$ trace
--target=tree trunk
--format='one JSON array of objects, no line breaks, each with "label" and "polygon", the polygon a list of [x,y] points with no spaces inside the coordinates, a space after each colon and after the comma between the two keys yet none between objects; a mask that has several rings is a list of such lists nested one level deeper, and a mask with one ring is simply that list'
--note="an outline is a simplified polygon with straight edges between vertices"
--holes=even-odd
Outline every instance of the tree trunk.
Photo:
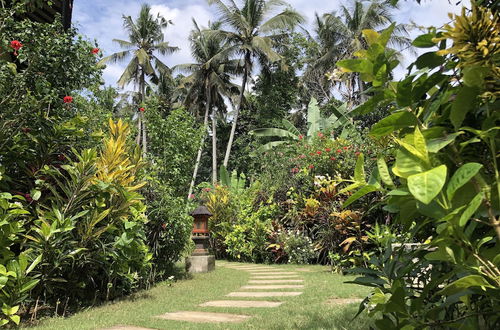
[{"label": "tree trunk", "polygon": [[188,200],[191,195],[192,194],[197,175],[202,154],[205,137],[208,131],[208,117],[210,109],[211,97],[210,89],[206,88],[208,91],[206,99],[206,103],[203,126],[204,130],[203,134],[201,138],[200,145],[198,151],[192,178],[189,189],[188,196]]},{"label": "tree trunk", "polygon": [[217,183],[217,145],[216,128],[217,124],[215,107],[212,113],[212,184],[215,186]]},{"label": "tree trunk", "polygon": [[223,165],[227,168],[233,142],[239,114],[242,105],[244,94],[244,92],[247,80],[249,65],[250,65],[247,60],[249,55],[247,53],[245,56],[245,61],[244,74],[242,82],[241,91],[240,89],[239,101],[235,113],[233,120],[232,126],[228,143],[226,150],[224,161]]},{"label": "tree trunk", "polygon": [[[140,113],[140,114],[142,125],[142,154],[144,159],[146,158],[147,150],[147,145],[146,126],[146,122],[145,117],[143,112]],[[141,69],[141,78],[140,82],[141,96],[141,105],[144,105],[145,95],[145,76],[144,71],[145,70]]]},{"label": "tree trunk", "polygon": [[[138,113],[137,119],[137,123],[138,131],[136,138],[136,143],[139,147],[140,146],[141,140],[142,124],[141,117],[141,113]],[[137,109],[136,110],[137,112]]]}]

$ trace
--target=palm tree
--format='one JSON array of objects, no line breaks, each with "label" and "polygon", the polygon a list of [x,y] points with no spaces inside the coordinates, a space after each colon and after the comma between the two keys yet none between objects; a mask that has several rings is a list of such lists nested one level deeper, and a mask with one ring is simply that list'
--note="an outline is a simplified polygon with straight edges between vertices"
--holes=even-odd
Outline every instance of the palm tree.
[{"label": "palm tree", "polygon": [[[204,108],[203,123],[204,131],[208,132],[208,119],[211,109],[212,111],[212,180],[214,185],[217,181],[216,129],[216,109],[220,108],[224,103],[223,97],[230,97],[237,87],[230,82],[230,74],[237,74],[239,67],[239,61],[235,60],[230,60],[226,57],[218,55],[224,52],[228,45],[221,37],[220,35],[212,32],[220,28],[220,23],[210,24],[208,29],[201,29],[193,18],[194,29],[191,33],[189,38],[192,56],[196,61],[196,63],[177,65],[174,69],[192,73],[183,79],[182,79],[179,87],[185,94],[184,105],[193,110],[197,116],[200,109]],[[199,148],[192,179],[188,194],[188,198],[192,192],[197,175],[202,153],[205,134],[204,134]]]},{"label": "palm tree", "polygon": [[[326,73],[330,71],[335,67],[335,63],[339,60],[353,57],[353,54],[360,50],[368,48],[361,32],[366,29],[380,30],[389,26],[393,21],[392,12],[399,7],[390,0],[375,0],[368,3],[364,1],[354,0],[350,6],[340,6],[340,15],[333,13],[329,13],[325,14],[321,17],[317,15],[315,20],[317,41],[320,47],[320,53],[314,64],[309,68],[305,76],[311,75],[313,83],[317,81],[318,71],[323,78]],[[411,44],[405,24],[397,24],[389,42],[395,47],[402,48],[409,47]],[[348,90],[347,97],[352,98],[356,85],[362,101],[365,97],[363,93],[364,87],[359,77],[354,75],[345,81]],[[325,90],[329,90],[328,86]]]},{"label": "palm tree", "polygon": [[280,61],[281,56],[272,49],[274,42],[280,38],[285,32],[303,21],[303,16],[290,8],[283,0],[241,0],[241,6],[238,6],[234,0],[208,0],[209,5],[215,5],[219,13],[219,18],[223,25],[227,26],[230,30],[220,30],[219,32],[230,45],[220,56],[236,53],[243,58],[243,76],[237,104],[234,112],[232,125],[223,165],[227,167],[233,142],[239,114],[242,105],[248,77],[252,71],[252,67],[254,56],[272,62]]},{"label": "palm tree", "polygon": [[[149,78],[152,82],[157,83],[162,75],[170,75],[170,69],[154,54],[156,52],[162,55],[167,55],[179,50],[179,48],[170,46],[168,42],[164,41],[163,29],[173,23],[158,14],[155,18],[150,11],[151,9],[149,5],[143,3],[138,18],[134,21],[131,16],[123,16],[124,27],[128,32],[129,36],[129,40],[112,39],[126,50],[111,55],[102,59],[100,63],[115,62],[121,62],[131,57],[131,58],[125,70],[117,82],[118,86],[122,88],[131,82],[133,82],[137,88],[140,101],[142,104],[145,100],[146,86],[146,78]],[[144,115],[141,111],[138,118],[138,130],[137,143],[142,144],[143,156],[145,157],[147,150],[146,127]]]}]

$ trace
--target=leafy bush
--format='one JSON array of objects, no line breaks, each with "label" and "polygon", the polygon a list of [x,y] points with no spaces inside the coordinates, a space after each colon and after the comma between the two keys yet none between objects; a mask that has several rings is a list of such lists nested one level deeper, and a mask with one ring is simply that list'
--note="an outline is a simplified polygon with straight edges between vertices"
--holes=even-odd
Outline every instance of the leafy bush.
[{"label": "leafy bush", "polygon": [[307,264],[314,260],[317,256],[312,240],[307,236],[302,235],[300,232],[286,231],[278,234],[278,240],[283,249],[283,250],[287,257],[289,263],[303,264]]},{"label": "leafy bush", "polygon": [[[414,226],[413,236],[421,239],[422,244],[416,249],[395,251],[388,245],[384,254],[373,258],[372,269],[359,270],[364,275],[355,282],[374,287],[373,293],[362,307],[381,317],[375,324],[380,329],[405,329],[449,327],[479,329],[491,329],[499,326],[500,269],[500,229],[498,217],[500,206],[500,179],[498,161],[499,137],[498,85],[492,81],[499,79],[498,62],[499,57],[498,38],[495,28],[498,23],[498,15],[473,3],[471,12],[454,17],[453,25],[440,32],[432,29],[414,40],[414,45],[425,48],[439,48],[422,55],[409,67],[419,69],[398,82],[390,82],[390,69],[395,66],[384,47],[393,27],[379,34],[373,31],[363,32],[370,49],[358,53],[358,58],[338,62],[345,71],[360,72],[363,78],[372,82],[373,97],[353,111],[360,114],[370,112],[379,104],[391,104],[391,114],[373,126],[370,134],[394,146],[395,152],[388,165],[382,157],[377,160],[378,179],[369,183],[361,176],[356,181],[358,190],[352,196],[360,197],[374,191],[382,192],[385,197],[386,210],[396,215],[397,220],[405,229]],[[449,49],[449,40],[454,43]]]}]

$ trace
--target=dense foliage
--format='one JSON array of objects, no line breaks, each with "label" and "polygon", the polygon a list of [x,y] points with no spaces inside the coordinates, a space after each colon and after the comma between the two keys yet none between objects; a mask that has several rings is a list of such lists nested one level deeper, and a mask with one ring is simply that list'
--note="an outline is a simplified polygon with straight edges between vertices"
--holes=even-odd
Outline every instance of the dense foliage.
[{"label": "dense foliage", "polygon": [[453,17],[453,22],[441,31],[433,29],[413,40],[416,47],[437,48],[422,55],[410,67],[410,73],[399,82],[390,82],[390,71],[394,66],[385,47],[392,28],[380,34],[370,30],[364,31],[365,39],[370,46],[366,52],[358,52],[358,58],[338,62],[342,70],[360,72],[364,80],[373,83],[373,97],[354,111],[358,113],[370,112],[380,103],[390,105],[391,113],[372,127],[370,135],[387,141],[393,151],[387,163],[382,156],[377,161],[379,180],[367,183],[363,177],[358,178],[355,196],[362,196],[377,190],[384,195],[385,210],[395,215],[396,221],[422,241],[421,245],[399,249],[388,244],[384,254],[371,260],[372,268],[358,271],[364,275],[355,282],[374,287],[373,293],[362,307],[381,317],[375,324],[381,329],[413,329],[431,327],[455,327],[477,329],[491,329],[499,326],[500,228],[498,220],[500,205],[500,181],[498,161],[499,136],[498,85],[499,78],[498,18],[490,9],[473,5],[472,10]]}]

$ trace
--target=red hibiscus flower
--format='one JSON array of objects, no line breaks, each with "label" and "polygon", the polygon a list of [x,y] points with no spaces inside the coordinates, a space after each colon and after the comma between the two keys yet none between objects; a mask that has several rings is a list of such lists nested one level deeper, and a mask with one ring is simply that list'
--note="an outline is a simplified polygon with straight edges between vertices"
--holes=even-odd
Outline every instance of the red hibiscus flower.
[{"label": "red hibiscus flower", "polygon": [[20,41],[16,40],[13,40],[12,42],[11,40],[10,47],[14,49],[14,55],[16,56],[18,55],[17,51],[21,48],[23,47],[23,45]]},{"label": "red hibiscus flower", "polygon": [[141,107],[138,109],[140,112],[144,112],[145,110],[145,108]]},{"label": "red hibiscus flower", "polygon": [[348,149],[348,146],[344,146],[343,149],[346,150]]},{"label": "red hibiscus flower", "polygon": [[330,160],[335,161],[337,159],[334,157],[330,157]]},{"label": "red hibiscus flower", "polygon": [[98,48],[93,48],[91,51],[92,55],[93,53],[94,55],[99,53],[100,49]]},{"label": "red hibiscus flower", "polygon": [[303,135],[299,135],[298,139],[299,137],[299,140],[301,140],[303,139]]},{"label": "red hibiscus flower", "polygon": [[314,164],[313,166],[312,164],[308,166],[309,169],[313,169],[314,168]]},{"label": "red hibiscus flower", "polygon": [[326,148],[325,150],[326,152],[330,152],[331,150],[331,148]]},{"label": "red hibiscus flower", "polygon": [[318,155],[321,155],[323,153],[320,151],[316,151],[317,156]]},{"label": "red hibiscus flower", "polygon": [[72,103],[73,101],[73,97],[71,96],[66,96],[63,98],[63,102],[66,103]]},{"label": "red hibiscus flower", "polygon": [[341,149],[337,149],[337,153],[341,153],[343,151]]}]

